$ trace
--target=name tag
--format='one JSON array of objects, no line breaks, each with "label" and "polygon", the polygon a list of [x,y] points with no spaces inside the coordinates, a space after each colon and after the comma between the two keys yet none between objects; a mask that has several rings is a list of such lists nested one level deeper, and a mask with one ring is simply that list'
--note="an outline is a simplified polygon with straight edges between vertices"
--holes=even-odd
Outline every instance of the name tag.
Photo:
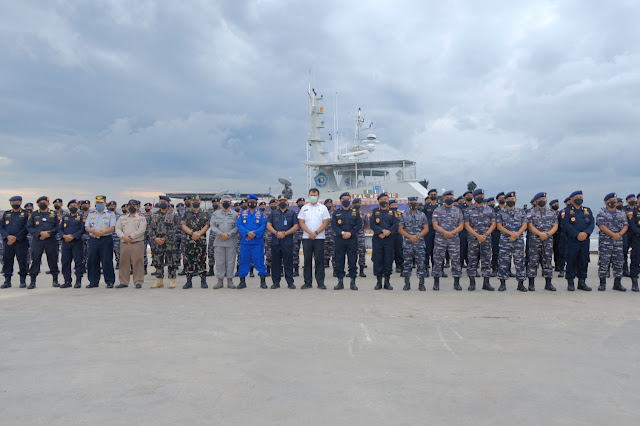
[{"label": "name tag", "polygon": [[42,219],[43,222],[46,222],[47,220],[46,216],[45,218],[44,216]]}]

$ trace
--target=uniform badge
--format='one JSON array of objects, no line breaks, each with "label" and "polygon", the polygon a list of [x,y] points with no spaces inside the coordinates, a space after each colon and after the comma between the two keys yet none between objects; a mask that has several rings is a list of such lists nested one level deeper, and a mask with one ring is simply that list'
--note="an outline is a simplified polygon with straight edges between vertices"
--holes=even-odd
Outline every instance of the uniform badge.
[{"label": "uniform badge", "polygon": [[65,229],[67,227],[67,223],[65,223],[64,225]]},{"label": "uniform badge", "polygon": [[589,215],[589,212],[586,208],[582,210],[584,210],[584,214],[586,215]]},{"label": "uniform badge", "polygon": [[256,219],[256,224],[259,224],[260,223],[260,219]]},{"label": "uniform badge", "polygon": [[340,219],[339,218],[337,222],[339,225],[342,224],[342,220]]},{"label": "uniform badge", "polygon": [[574,217],[572,217],[571,220],[571,222],[575,222],[576,218]]},{"label": "uniform badge", "polygon": [[247,219],[243,220],[243,224],[246,224],[246,220]]},{"label": "uniform badge", "polygon": [[380,223],[380,219],[378,218],[376,218],[376,223]]},{"label": "uniform badge", "polygon": [[563,220],[565,216],[565,211],[564,210],[561,212],[561,216]]},{"label": "uniform badge", "polygon": [[38,226],[40,224],[39,221],[35,221],[35,225]]},{"label": "uniform badge", "polygon": [[5,223],[7,225],[9,225],[10,221],[8,220],[6,220]]}]

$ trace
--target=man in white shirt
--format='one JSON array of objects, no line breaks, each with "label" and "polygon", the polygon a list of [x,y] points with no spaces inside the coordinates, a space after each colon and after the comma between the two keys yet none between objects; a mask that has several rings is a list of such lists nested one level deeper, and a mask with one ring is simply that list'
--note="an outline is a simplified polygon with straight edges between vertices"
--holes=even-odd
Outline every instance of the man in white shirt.
[{"label": "man in white shirt", "polygon": [[303,231],[302,242],[304,257],[304,284],[300,289],[307,289],[312,287],[312,260],[315,260],[315,278],[319,289],[326,289],[324,282],[325,275],[324,262],[324,250],[325,230],[329,224],[330,216],[326,207],[322,204],[318,203],[319,191],[316,187],[309,190],[309,204],[304,205],[298,215],[299,224]]}]

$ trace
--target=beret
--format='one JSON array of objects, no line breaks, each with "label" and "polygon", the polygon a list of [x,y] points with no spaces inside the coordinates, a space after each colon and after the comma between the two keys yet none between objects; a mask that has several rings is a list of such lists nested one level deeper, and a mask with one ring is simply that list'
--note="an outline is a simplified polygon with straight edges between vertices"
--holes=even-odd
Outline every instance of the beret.
[{"label": "beret", "polygon": [[33,207],[33,203],[29,202],[30,203],[26,203],[24,207]]},{"label": "beret", "polygon": [[184,203],[179,203],[175,206],[178,207],[184,207]]},{"label": "beret", "polygon": [[234,208],[235,206],[239,206],[242,204],[239,202],[235,202],[234,204]]},{"label": "beret", "polygon": [[325,201],[324,199],[324,203],[325,205],[329,203],[333,203],[333,200],[329,198],[328,197]]},{"label": "beret", "polygon": [[193,195],[191,199],[193,200],[191,201],[201,201],[201,199],[200,195],[196,194],[197,195]]},{"label": "beret", "polygon": [[42,196],[38,198],[36,202],[39,203],[41,201],[47,201],[48,203],[49,199],[49,198],[45,196]]},{"label": "beret", "polygon": [[23,200],[21,196],[14,196],[9,199],[10,202],[17,201],[21,201]]},{"label": "beret", "polygon": [[496,199],[502,196],[505,196],[505,193],[504,192],[500,192],[496,195]]},{"label": "beret", "polygon": [[[130,199],[128,202],[128,205],[138,205],[140,204],[139,201],[138,201],[134,199]],[[152,205],[150,203],[146,203],[145,206],[150,205],[148,206]]]},{"label": "beret", "polygon": [[459,202],[462,200],[464,200],[464,197],[462,196],[460,196],[456,198],[456,201]]},{"label": "beret", "polygon": [[384,193],[379,194],[377,198],[377,200],[378,200],[383,197],[388,197],[388,194],[386,192],[382,192]]},{"label": "beret", "polygon": [[121,208],[123,208],[127,207],[127,204],[123,204],[122,203]]},{"label": "beret", "polygon": [[113,200],[110,201],[106,204],[109,205],[113,204],[117,205],[117,202]]},{"label": "beret", "polygon": [[437,189],[431,189],[428,191],[428,195],[432,193],[437,193]]},{"label": "beret", "polygon": [[277,199],[274,198],[269,201],[269,205],[270,204],[278,202],[276,201],[284,198],[285,199],[287,198],[283,196],[282,196],[281,196]]},{"label": "beret", "polygon": [[221,201],[220,197],[216,197],[218,196],[214,197],[213,197],[211,201],[214,202],[219,202]]},{"label": "beret", "polygon": [[341,198],[346,196],[350,197],[350,193],[348,192],[343,192],[340,196],[339,198],[341,199]]},{"label": "beret", "polygon": [[159,198],[159,200],[163,200],[169,202],[172,200],[167,196],[165,195],[160,195]]},{"label": "beret", "polygon": [[484,190],[482,189],[475,189],[477,190],[473,191],[473,197],[475,197],[479,195],[484,195]]},{"label": "beret", "polygon": [[67,208],[68,207],[72,204],[76,204],[79,202],[75,199],[71,199],[67,204]]},{"label": "beret", "polygon": [[305,198],[303,197],[301,197],[297,199],[296,202],[297,203],[303,201],[301,202],[305,202]]},{"label": "beret", "polygon": [[61,198],[57,198],[52,202],[55,203],[63,203],[63,200]]},{"label": "beret", "polygon": [[266,202],[265,201],[261,201],[260,203],[259,201],[259,205],[266,205]]},{"label": "beret", "polygon": [[361,199],[360,198],[356,198],[354,199],[353,199],[352,203],[354,204],[361,203]]},{"label": "beret", "polygon": [[622,202],[623,202],[622,198],[618,197],[617,198],[617,202],[621,203]]},{"label": "beret", "polygon": [[558,199],[555,199],[551,200],[549,204],[559,203],[559,200]]},{"label": "beret", "polygon": [[447,196],[452,196],[454,195],[454,191],[452,190],[448,190],[444,192],[442,196],[444,197]]},{"label": "beret", "polygon": [[514,197],[516,197],[516,193],[515,191],[511,191],[506,193],[505,194],[505,198]]},{"label": "beret", "polygon": [[616,198],[617,200],[617,194],[612,192],[613,193],[608,193],[606,196],[605,194],[604,201],[606,201],[612,198]]},{"label": "beret", "polygon": [[106,196],[101,195],[97,195],[95,201],[97,203],[105,203],[106,201]]},{"label": "beret", "polygon": [[573,198],[575,196],[579,195],[583,195],[583,191],[582,190],[578,190],[573,192],[572,192],[570,196],[569,197],[569,198]]},{"label": "beret", "polygon": [[188,195],[184,197],[183,201],[192,200],[192,196]]},{"label": "beret", "polygon": [[489,203],[487,202],[495,201],[495,198],[493,197],[489,197],[485,199],[485,202]]},{"label": "beret", "polygon": [[546,193],[544,192],[538,192],[531,200],[530,202],[533,203],[538,199],[544,197],[546,197]]},{"label": "beret", "polygon": [[462,195],[463,197],[467,195],[468,194],[473,194],[471,190],[466,190]]},{"label": "beret", "polygon": [[414,197],[408,197],[408,202],[417,202],[418,200],[418,198],[413,196]]},{"label": "beret", "polygon": [[390,199],[389,202],[390,204],[395,203],[397,204],[397,200],[395,199]]},{"label": "beret", "polygon": [[[148,202],[144,204],[145,208],[147,206],[152,206],[152,204]],[[132,204],[132,201],[134,205],[136,201],[137,200],[129,200],[129,204]]]},{"label": "beret", "polygon": [[256,195],[252,194],[248,194],[247,199],[248,200],[258,200],[258,197]]},{"label": "beret", "polygon": [[566,203],[571,200],[569,199],[572,197],[568,197],[564,199],[564,203]]},{"label": "beret", "polygon": [[629,200],[631,198],[635,198],[637,197],[633,194],[630,194],[626,196],[625,200]]}]

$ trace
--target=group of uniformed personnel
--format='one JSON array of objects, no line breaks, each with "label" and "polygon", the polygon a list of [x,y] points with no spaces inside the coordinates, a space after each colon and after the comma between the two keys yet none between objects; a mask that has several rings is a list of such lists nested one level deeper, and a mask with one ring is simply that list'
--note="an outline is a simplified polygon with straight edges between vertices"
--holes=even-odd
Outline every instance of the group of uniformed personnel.
[{"label": "group of uniformed personnel", "polygon": [[[4,212],[0,225],[4,282],[0,288],[10,288],[15,259],[18,263],[21,288],[35,289],[43,253],[46,257],[54,287],[72,287],[72,261],[76,279],[75,288],[79,288],[86,271],[90,288],[97,287],[102,274],[109,289],[115,284],[113,258],[120,269],[120,288],[128,287],[130,274],[136,287],[141,289],[146,271],[146,246],[150,244],[156,281],[150,288],[164,287],[164,271],[167,267],[170,288],[175,288],[177,271],[182,260],[187,281],[182,288],[193,288],[193,275],[199,275],[201,288],[208,288],[206,278],[214,272],[218,281],[213,288],[222,288],[226,279],[228,288],[246,288],[246,276],[257,270],[261,288],[267,288],[266,277],[271,276],[272,289],[279,288],[283,274],[288,288],[295,289],[294,278],[299,275],[299,252],[302,240],[308,240],[307,249],[321,251],[305,258],[305,289],[311,287],[311,262],[315,260],[317,286],[324,289],[324,269],[333,264],[334,275],[338,280],[335,290],[344,289],[344,277],[349,276],[351,290],[357,290],[356,276],[365,276],[365,227],[372,231],[372,257],[377,289],[393,290],[390,279],[394,264],[405,280],[403,290],[410,290],[412,271],[415,266],[421,292],[426,290],[425,281],[433,267],[433,290],[437,291],[446,268],[451,267],[455,290],[462,290],[460,282],[465,265],[469,281],[468,291],[476,290],[476,277],[483,277],[482,290],[494,291],[489,278],[497,276],[500,282],[499,291],[505,291],[508,277],[516,277],[518,291],[535,291],[535,278],[540,267],[547,291],[557,291],[552,283],[553,271],[566,278],[568,291],[580,290],[591,291],[586,282],[589,259],[589,238],[597,226],[599,231],[598,290],[604,291],[612,268],[614,277],[613,290],[626,291],[621,281],[623,276],[631,277],[633,291],[637,292],[640,269],[640,216],[636,196],[629,194],[624,205],[614,192],[604,196],[605,206],[595,217],[590,209],[582,205],[583,193],[577,190],[564,200],[565,208],[560,210],[558,200],[552,200],[547,207],[547,194],[541,191],[532,198],[528,209],[517,208],[515,191],[486,198],[482,188],[467,192],[456,200],[453,191],[444,191],[441,204],[437,191],[432,189],[422,204],[414,196],[408,199],[409,210],[401,213],[396,202],[383,193],[377,199],[379,206],[368,215],[361,213],[361,201],[344,192],[335,208],[331,199],[318,204],[318,189],[310,190],[310,204],[300,197],[296,202],[297,213],[289,208],[289,193],[269,201],[269,208],[254,195],[234,205],[230,196],[213,199],[211,213],[202,208],[199,196],[188,197],[174,209],[169,196],[159,196],[155,213],[150,202],[145,205],[145,213],[140,213],[140,202],[132,199],[117,212],[117,203],[97,195],[94,210],[88,200],[70,200],[64,212],[61,199],[54,200],[54,209],[49,209],[49,197],[38,197],[36,211],[22,208],[22,196],[9,199],[12,209]],[[58,256],[61,252],[63,283],[59,282]],[[237,287],[232,283],[235,276],[241,277]]]}]

